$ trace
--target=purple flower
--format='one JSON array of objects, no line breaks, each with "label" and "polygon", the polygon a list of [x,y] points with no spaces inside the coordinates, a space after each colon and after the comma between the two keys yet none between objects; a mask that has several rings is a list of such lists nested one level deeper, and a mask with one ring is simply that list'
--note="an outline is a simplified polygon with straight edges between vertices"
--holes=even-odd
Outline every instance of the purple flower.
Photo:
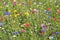
[{"label": "purple flower", "polygon": [[17,35],[18,35],[18,31],[15,31],[14,34]]},{"label": "purple flower", "polygon": [[6,12],[5,15],[9,16],[10,14],[10,12]]},{"label": "purple flower", "polygon": [[56,34],[60,34],[60,32],[56,32]]}]

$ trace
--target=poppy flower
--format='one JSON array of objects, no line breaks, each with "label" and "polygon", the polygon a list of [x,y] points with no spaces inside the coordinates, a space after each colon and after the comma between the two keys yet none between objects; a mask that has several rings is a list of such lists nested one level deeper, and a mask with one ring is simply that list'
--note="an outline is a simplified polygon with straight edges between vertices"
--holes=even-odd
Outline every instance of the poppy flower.
[{"label": "poppy flower", "polygon": [[26,28],[29,28],[30,27],[30,23],[28,22],[26,22],[25,25]]},{"label": "poppy flower", "polygon": [[2,19],[4,18],[0,17],[0,21],[4,20]]}]

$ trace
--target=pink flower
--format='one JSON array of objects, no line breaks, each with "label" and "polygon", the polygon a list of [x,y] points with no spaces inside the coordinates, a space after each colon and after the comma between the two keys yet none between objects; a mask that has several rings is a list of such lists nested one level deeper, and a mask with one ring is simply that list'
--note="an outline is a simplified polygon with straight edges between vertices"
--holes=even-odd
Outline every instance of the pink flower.
[{"label": "pink flower", "polygon": [[43,24],[41,24],[41,27],[46,26]]},{"label": "pink flower", "polygon": [[23,33],[27,31],[23,29],[21,29],[21,30],[19,31]]}]

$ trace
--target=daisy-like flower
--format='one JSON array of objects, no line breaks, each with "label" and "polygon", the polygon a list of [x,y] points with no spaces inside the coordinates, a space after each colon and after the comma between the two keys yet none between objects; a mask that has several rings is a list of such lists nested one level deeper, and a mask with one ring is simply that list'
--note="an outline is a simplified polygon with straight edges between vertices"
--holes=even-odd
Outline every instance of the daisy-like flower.
[{"label": "daisy-like flower", "polygon": [[16,37],[16,35],[11,36],[14,37]]}]

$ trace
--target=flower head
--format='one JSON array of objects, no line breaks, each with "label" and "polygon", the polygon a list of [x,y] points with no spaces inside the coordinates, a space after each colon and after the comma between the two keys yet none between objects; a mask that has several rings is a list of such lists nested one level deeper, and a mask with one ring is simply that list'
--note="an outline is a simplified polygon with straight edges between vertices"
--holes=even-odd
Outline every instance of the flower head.
[{"label": "flower head", "polygon": [[18,31],[15,31],[14,34],[17,35],[18,35]]},{"label": "flower head", "polygon": [[11,13],[10,12],[6,12],[5,15],[9,16]]}]

